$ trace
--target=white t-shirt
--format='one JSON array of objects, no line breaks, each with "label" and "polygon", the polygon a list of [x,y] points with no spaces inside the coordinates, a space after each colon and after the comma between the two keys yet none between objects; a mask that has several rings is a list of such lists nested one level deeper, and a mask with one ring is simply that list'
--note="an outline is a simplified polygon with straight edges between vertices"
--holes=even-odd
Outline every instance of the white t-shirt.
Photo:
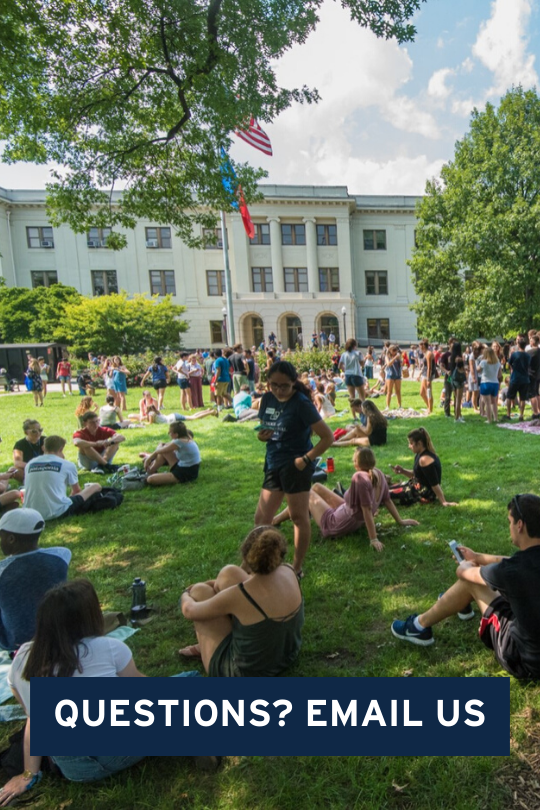
[{"label": "white t-shirt", "polygon": [[100,408],[99,414],[100,422],[101,426],[110,427],[119,422],[119,419],[116,406],[105,405]]},{"label": "white t-shirt", "polygon": [[[123,641],[106,636],[84,638],[79,646],[79,655],[82,672],[75,670],[72,677],[117,677],[119,672],[123,671],[132,659],[132,652]],[[21,645],[7,675],[8,684],[18,692],[24,705],[27,715],[30,716],[30,682],[23,679],[22,674],[26,663],[26,659],[33,642],[28,642]]]},{"label": "white t-shirt", "polygon": [[493,364],[488,363],[486,359],[482,359],[477,367],[481,374],[481,383],[498,383],[499,379],[499,372],[501,365],[499,361]]},{"label": "white t-shirt", "polygon": [[179,378],[184,379],[189,379],[190,364],[184,360],[179,360],[175,366],[175,369],[177,373]]},{"label": "white t-shirt", "polygon": [[346,375],[353,375],[360,376],[362,375],[362,371],[360,363],[363,358],[361,353],[357,351],[352,351],[348,352],[344,352],[340,358],[340,367],[342,367]]},{"label": "white t-shirt", "polygon": [[25,494],[24,507],[35,509],[42,515],[44,520],[49,520],[59,517],[71,506],[72,502],[66,492],[67,486],[72,486],[78,483],[78,472],[74,463],[61,458],[53,454],[45,454],[29,461],[25,469]]}]

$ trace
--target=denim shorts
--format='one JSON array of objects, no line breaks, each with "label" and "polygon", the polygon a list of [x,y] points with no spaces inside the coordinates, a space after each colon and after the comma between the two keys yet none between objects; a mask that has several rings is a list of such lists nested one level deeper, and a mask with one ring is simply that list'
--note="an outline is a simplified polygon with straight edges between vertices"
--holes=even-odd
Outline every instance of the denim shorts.
[{"label": "denim shorts", "polygon": [[69,375],[62,375],[57,378],[62,382],[69,382],[71,378],[70,377]]},{"label": "denim shorts", "polygon": [[499,383],[492,383],[482,382],[480,385],[480,394],[483,396],[497,397],[499,392]]},{"label": "denim shorts", "polygon": [[345,376],[345,385],[349,387],[359,388],[364,385],[364,379],[361,375],[347,374]]}]

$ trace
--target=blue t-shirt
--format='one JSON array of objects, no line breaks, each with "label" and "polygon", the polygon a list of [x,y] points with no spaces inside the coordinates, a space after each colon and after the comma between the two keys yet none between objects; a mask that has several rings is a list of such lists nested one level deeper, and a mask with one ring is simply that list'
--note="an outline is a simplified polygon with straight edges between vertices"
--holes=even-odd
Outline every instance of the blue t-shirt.
[{"label": "blue t-shirt", "polygon": [[229,363],[229,359],[222,357],[218,357],[215,362],[216,373],[219,367],[220,371],[218,382],[222,383],[226,382],[230,382]]},{"label": "blue t-shirt", "polygon": [[238,418],[243,411],[251,408],[252,398],[249,392],[241,391],[233,397],[233,406],[236,418]]},{"label": "blue t-shirt", "polygon": [[10,556],[0,561],[0,648],[12,651],[22,644],[32,639],[35,633],[37,608],[46,592],[54,586],[67,580],[68,567],[72,554],[67,548],[53,547]]},{"label": "blue t-shirt", "polygon": [[269,391],[263,395],[259,411],[260,423],[274,431],[272,438],[267,442],[266,453],[265,470],[278,469],[296,458],[301,457],[312,449],[311,434],[311,426],[321,420],[321,416],[311,401],[303,394],[297,391],[287,402],[281,402]]},{"label": "blue t-shirt", "polygon": [[530,356],[526,352],[516,351],[510,357],[508,362],[512,369],[511,376],[511,383],[522,385],[529,382],[529,374]]},{"label": "blue t-shirt", "polygon": [[157,382],[166,381],[167,367],[161,363],[156,366],[153,365],[149,367],[147,371],[151,373],[152,377],[152,384],[156,384]]}]

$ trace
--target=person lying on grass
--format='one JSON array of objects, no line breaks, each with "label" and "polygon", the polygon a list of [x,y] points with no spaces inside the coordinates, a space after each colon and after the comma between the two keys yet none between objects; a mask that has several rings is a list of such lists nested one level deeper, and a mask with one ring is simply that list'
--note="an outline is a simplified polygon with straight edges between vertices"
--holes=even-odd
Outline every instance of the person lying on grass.
[{"label": "person lying on grass", "polygon": [[493,651],[500,666],[516,678],[540,680],[540,544],[540,497],[530,494],[515,495],[507,506],[511,543],[519,549],[510,557],[478,553],[464,546],[458,547],[464,559],[457,567],[457,580],[430,609],[419,615],[413,614],[403,621],[395,620],[390,628],[395,637],[422,646],[434,644],[432,626],[457,613],[462,620],[474,617],[471,601],[475,601],[481,613],[480,636],[484,644]]},{"label": "person lying on grass", "polygon": [[304,622],[304,609],[302,595],[294,568],[283,562],[287,553],[287,543],[282,533],[270,526],[258,526],[249,533],[241,546],[242,566],[228,565],[221,570],[216,580],[192,585],[183,592],[181,599],[182,612],[185,618],[193,622],[198,643],[179,651],[185,658],[201,658],[206,672],[213,677],[278,676],[297,659],[301,644],[301,632]]},{"label": "person lying on grass", "polygon": [[[341,496],[319,483],[315,483],[310,491],[309,508],[312,517],[320,528],[323,537],[337,537],[354,533],[365,525],[370,542],[376,551],[383,551],[384,545],[378,540],[375,518],[381,502],[400,526],[417,526],[419,521],[411,519],[402,519],[390,497],[386,478],[382,472],[376,468],[376,461],[373,451],[369,448],[359,448],[354,453],[353,462],[357,472],[353,475],[349,489]],[[274,518],[274,526],[289,518],[288,508]]]},{"label": "person lying on grass", "polygon": [[442,472],[441,462],[436,453],[429,434],[424,427],[410,431],[408,435],[408,447],[415,455],[414,465],[412,470],[405,469],[400,465],[391,466],[395,473],[406,476],[409,480],[403,484],[390,485],[390,497],[404,506],[419,502],[426,503],[437,501],[444,507],[458,506],[457,503],[447,501],[441,488]]},{"label": "person lying on grass", "polygon": [[[198,446],[194,440],[192,432],[187,429],[184,421],[176,421],[171,424],[168,431],[170,439],[169,443],[160,443],[154,452],[150,454],[143,453],[139,455],[144,459],[144,469],[148,474],[147,483],[152,486],[158,486],[181,483],[197,480],[201,458]],[[165,465],[169,466],[169,471],[160,473],[159,469]]]}]

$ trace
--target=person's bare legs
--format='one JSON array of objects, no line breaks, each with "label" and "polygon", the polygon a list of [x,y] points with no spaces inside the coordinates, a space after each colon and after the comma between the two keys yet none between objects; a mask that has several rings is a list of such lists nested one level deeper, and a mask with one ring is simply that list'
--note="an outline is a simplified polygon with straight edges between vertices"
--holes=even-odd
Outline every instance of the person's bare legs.
[{"label": "person's bare legs", "polygon": [[420,389],[419,393],[426,406],[429,412],[429,400],[427,394],[427,380],[424,378],[420,378]]},{"label": "person's bare legs", "polygon": [[496,422],[498,421],[498,398],[496,395],[495,397],[491,397],[489,398],[491,402],[493,417],[493,421]]},{"label": "person's bare legs", "polygon": [[390,408],[391,400],[395,381],[390,379],[386,380],[386,406],[388,410]]},{"label": "person's bare legs", "polygon": [[394,381],[394,385],[396,398],[397,398],[398,408],[402,408],[401,389],[401,382],[403,382],[399,379]]},{"label": "person's bare legs", "polygon": [[285,496],[288,505],[290,517],[294,525],[294,540],[295,550],[293,562],[293,566],[296,572],[300,573],[302,569],[302,565],[310,544],[311,538],[311,525],[309,511],[309,503],[310,491],[297,493],[286,493]]},{"label": "person's bare legs", "polygon": [[82,450],[79,454],[93,461],[96,461],[98,465],[102,465],[106,463],[104,455],[94,448],[92,447],[86,447],[83,452]]},{"label": "person's bare legs", "polygon": [[315,483],[309,494],[309,509],[312,517],[320,528],[322,517],[329,508],[336,509],[344,503],[344,499],[320,483]]},{"label": "person's bare legs", "polygon": [[184,417],[186,421],[201,419],[210,416],[218,416],[216,408],[210,408],[203,411],[200,411],[196,413],[191,415],[187,415]]},{"label": "person's bare legs", "polygon": [[500,594],[487,586],[469,582],[459,579],[452,585],[430,609],[416,618],[422,627],[431,627],[446,618],[456,614],[464,609],[471,601],[475,601],[482,615],[483,615],[490,603]]},{"label": "person's bare legs", "polygon": [[160,451],[153,461],[148,464],[146,462],[146,458],[144,465],[146,471],[150,474],[157,472],[162,466],[166,465],[170,467],[174,466],[177,460],[175,453],[172,450],[165,453]]},{"label": "person's bare legs", "polygon": [[358,446],[370,446],[369,437],[360,437],[358,436],[355,438],[347,440],[343,438],[337,441],[334,441],[332,447]]},{"label": "person's bare legs", "polygon": [[272,525],[274,517],[284,498],[284,493],[279,490],[270,490],[262,489],[260,495],[255,515],[254,522],[255,526],[266,525]]},{"label": "person's bare legs", "polygon": [[455,392],[455,404],[454,408],[455,414],[455,420],[459,419],[462,415],[461,406],[462,406],[463,388],[458,388]]},{"label": "person's bare legs", "polygon": [[524,416],[524,412],[526,401],[526,400],[520,397],[519,400],[519,417],[520,421],[522,421]]},{"label": "person's bare legs", "polygon": [[163,406],[164,398],[166,389],[167,388],[163,387],[159,389],[158,390],[158,410],[161,410]]},{"label": "person's bare legs", "polygon": [[6,491],[0,494],[0,505],[3,510],[7,510],[18,507],[22,496],[20,490],[9,490],[11,491]]}]

